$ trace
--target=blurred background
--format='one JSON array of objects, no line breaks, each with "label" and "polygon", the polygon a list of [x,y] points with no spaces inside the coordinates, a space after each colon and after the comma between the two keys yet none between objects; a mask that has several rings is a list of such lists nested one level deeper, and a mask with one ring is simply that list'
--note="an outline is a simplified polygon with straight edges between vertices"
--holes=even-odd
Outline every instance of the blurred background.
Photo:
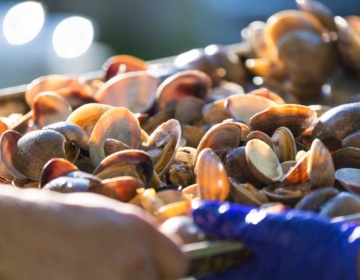
[{"label": "blurred background", "polygon": [[[195,0],[191,1],[161,0],[49,0],[32,2],[26,1],[0,1],[0,88],[2,88],[28,83],[39,76],[56,73],[63,74],[77,74],[99,70],[106,59],[115,54],[130,54],[146,60],[152,60],[178,54],[194,48],[201,48],[211,44],[219,44],[226,45],[241,42],[241,30],[254,20],[265,20],[275,12],[286,9],[296,9],[295,0]],[[322,0],[338,15],[343,16],[351,14],[360,15],[360,0]]]}]

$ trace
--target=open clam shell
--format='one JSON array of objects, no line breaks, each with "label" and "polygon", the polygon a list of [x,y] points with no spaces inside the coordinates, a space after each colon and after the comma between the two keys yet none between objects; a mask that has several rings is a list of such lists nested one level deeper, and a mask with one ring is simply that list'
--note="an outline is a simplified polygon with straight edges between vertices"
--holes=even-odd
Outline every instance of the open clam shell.
[{"label": "open clam shell", "polygon": [[226,98],[225,105],[228,112],[234,119],[240,120],[248,124],[251,117],[260,112],[264,110],[272,107],[278,105],[278,104],[271,100],[267,98],[260,96],[248,94],[236,94]]},{"label": "open clam shell", "polygon": [[158,87],[156,95],[158,102],[158,109],[162,110],[166,108],[175,108],[177,104],[183,97],[188,96],[194,96],[199,98],[204,99],[210,91],[212,85],[211,80],[208,75],[202,72],[195,70],[187,70],[173,75],[168,78]]},{"label": "open clam shell", "polygon": [[278,127],[274,132],[271,137],[273,144],[275,152],[280,162],[295,160],[296,154],[297,152],[296,143],[293,135],[289,129],[285,127]]},{"label": "open clam shell", "polygon": [[107,111],[114,107],[109,105],[94,103],[89,103],[91,104],[86,104],[78,108],[72,112],[69,116],[66,121],[69,122],[73,123],[83,128],[87,133],[90,136],[92,132],[94,127],[101,116]]},{"label": "open clam shell", "polygon": [[106,72],[105,77],[106,81],[119,74],[119,73],[123,73],[137,71],[143,71],[148,69],[149,68],[149,64],[143,60],[134,56],[128,55],[116,55],[107,59],[101,68]]},{"label": "open clam shell", "polygon": [[127,109],[123,107],[115,107],[105,112],[100,118],[96,124],[94,128],[90,137],[89,148],[90,157],[92,162],[94,166],[98,166],[105,157],[104,144],[107,138],[111,138],[116,139],[121,141],[127,145],[132,148],[136,148],[139,144],[141,131],[139,122],[135,115]]},{"label": "open clam shell", "polygon": [[143,181],[145,188],[149,187],[153,178],[154,169],[152,161],[148,153],[138,150],[125,150],[110,155],[103,160],[97,167],[94,171],[93,174],[102,179],[106,179],[121,176],[131,176],[139,178]]},{"label": "open clam shell", "polygon": [[280,181],[283,176],[281,165],[275,153],[268,144],[258,139],[254,139],[247,142],[245,149],[246,155],[246,160],[248,164],[250,170],[255,177],[261,182],[265,184],[272,184],[275,182]]},{"label": "open clam shell", "polygon": [[95,94],[94,98],[95,98],[97,102],[119,107],[126,107],[134,113],[143,113],[149,111],[155,102],[155,96],[157,88],[160,82],[158,78],[151,75],[143,71],[137,71],[118,75],[112,78],[103,84]]}]

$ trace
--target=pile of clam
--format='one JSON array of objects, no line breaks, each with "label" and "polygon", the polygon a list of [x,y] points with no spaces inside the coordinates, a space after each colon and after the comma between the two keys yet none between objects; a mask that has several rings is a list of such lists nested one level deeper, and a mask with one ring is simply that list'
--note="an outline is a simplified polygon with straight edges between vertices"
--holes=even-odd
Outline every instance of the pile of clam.
[{"label": "pile of clam", "polygon": [[[171,218],[188,216],[192,200],[225,200],[261,207],[276,205],[316,211],[329,216],[347,215],[360,211],[360,199],[356,193],[360,193],[360,102],[334,106],[308,106],[287,102],[287,95],[301,92],[306,96],[323,85],[338,65],[341,52],[344,62],[351,61],[352,49],[343,48],[346,38],[354,36],[349,18],[346,28],[333,18],[330,12],[320,4],[311,6],[312,1],[303,1],[302,11],[284,11],[274,15],[265,23],[251,23],[247,42],[251,47],[244,65],[236,54],[215,45],[185,53],[168,65],[150,65],[140,59],[127,55],[119,55],[111,58],[103,65],[104,77],[90,81],[77,77],[54,75],[40,77],[29,84],[24,97],[30,109],[26,115],[12,115],[0,118],[0,182],[23,188],[30,187],[66,193],[75,192],[93,192],[142,207],[164,222]],[[255,87],[247,81],[251,72],[279,86],[274,90]],[[185,242],[195,242],[194,236],[186,236]],[[322,7],[318,12],[312,9]]]}]

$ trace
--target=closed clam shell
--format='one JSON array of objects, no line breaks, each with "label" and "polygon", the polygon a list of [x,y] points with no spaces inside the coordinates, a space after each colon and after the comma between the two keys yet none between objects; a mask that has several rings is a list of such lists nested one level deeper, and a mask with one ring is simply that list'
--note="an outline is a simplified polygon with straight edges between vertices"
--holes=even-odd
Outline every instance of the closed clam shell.
[{"label": "closed clam shell", "polygon": [[39,181],[42,168],[51,158],[67,158],[67,152],[65,147],[66,139],[63,135],[55,131],[49,130],[40,130],[36,131],[33,131],[26,134],[19,139],[13,149],[12,154],[12,162],[15,168],[28,178],[35,181]]},{"label": "closed clam shell", "polygon": [[171,76],[161,83],[157,90],[156,94],[158,102],[158,107],[160,111],[166,108],[175,108],[178,102],[183,98],[187,96],[194,96],[203,99],[206,97],[210,90],[212,85],[211,80],[208,75],[202,72],[195,70],[188,70],[177,73]]},{"label": "closed clam shell", "polygon": [[114,107],[109,105],[94,103],[90,103],[92,104],[86,104],[78,108],[71,113],[68,117],[66,121],[69,122],[76,124],[84,129],[90,137],[94,127],[99,119],[105,112]]},{"label": "closed clam shell", "polygon": [[352,192],[360,195],[360,169],[356,168],[340,168],[342,169],[338,169],[335,173],[335,176],[336,180],[340,182],[340,184],[348,190]]},{"label": "closed clam shell", "polygon": [[87,103],[93,100],[91,97],[93,93],[91,87],[81,81],[77,78],[69,76],[63,75],[46,75],[38,78],[32,81],[27,87],[25,94],[25,99],[29,107],[33,101],[34,97],[38,94],[45,91],[55,91],[66,99],[73,108],[80,106],[77,98],[71,98],[75,95],[80,95],[80,104],[83,98]]},{"label": "closed clam shell", "polygon": [[320,212],[325,203],[331,199],[339,194],[339,190],[333,187],[326,187],[320,189],[314,190],[302,198],[295,206],[296,209],[304,210],[307,211]]},{"label": "closed clam shell", "polygon": [[207,132],[203,129],[202,128],[190,125],[184,125],[182,129],[182,135],[183,137],[186,141],[186,145],[192,147],[196,148],[199,144],[206,133]]},{"label": "closed clam shell", "polygon": [[132,148],[136,148],[139,144],[141,131],[139,122],[135,115],[127,109],[123,107],[115,107],[105,112],[100,118],[96,124],[94,128],[90,137],[89,147],[89,151],[92,163],[96,168],[105,157],[104,144],[106,139],[110,138],[117,139],[121,141]]},{"label": "closed clam shell", "polygon": [[226,99],[225,104],[227,110],[230,115],[235,119],[240,120],[248,124],[251,117],[260,112],[264,110],[272,107],[278,104],[267,98],[260,96],[248,94],[237,94],[231,96]]},{"label": "closed clam shell", "polygon": [[143,60],[134,56],[130,55],[116,55],[107,59],[101,68],[106,72],[105,77],[106,81],[110,79],[120,73],[130,72],[137,71],[143,71],[148,69],[149,68],[149,64]]},{"label": "closed clam shell", "polygon": [[254,176],[261,182],[265,184],[271,184],[277,181],[280,181],[283,176],[282,168],[278,159],[275,153],[268,144],[258,139],[254,139],[247,142],[245,149],[246,155],[246,160],[248,164],[250,170]]},{"label": "closed clam shell", "polygon": [[275,106],[260,112],[251,117],[250,124],[254,130],[259,130],[264,132],[269,135],[272,135],[276,129],[283,126],[288,128],[292,133],[295,138],[298,136],[310,126],[316,118],[316,112],[306,106],[294,104],[284,104]]},{"label": "closed clam shell", "polygon": [[342,147],[353,147],[360,148],[360,130],[358,129],[353,132],[352,132],[345,137],[341,140]]},{"label": "closed clam shell", "polygon": [[360,148],[350,147],[346,147],[348,148],[343,148],[336,151],[332,154],[332,157],[335,169],[336,170],[343,168],[360,168]]},{"label": "closed clam shell", "polygon": [[199,154],[203,149],[207,148],[211,148],[221,159],[225,156],[227,152],[234,148],[238,147],[240,145],[242,129],[241,126],[234,122],[225,122],[213,126],[209,129],[203,137],[199,144],[197,148],[197,153],[195,159],[196,160]]},{"label": "closed clam shell", "polygon": [[322,140],[329,138],[343,139],[345,137],[351,132],[358,128],[360,123],[360,114],[358,113],[360,109],[360,102],[355,102],[357,103],[352,103],[340,105],[333,108],[324,113],[321,117],[319,117],[316,123],[312,133],[312,138],[318,138]]},{"label": "closed clam shell", "polygon": [[202,107],[202,114],[207,124],[212,125],[218,124],[219,123],[229,118],[231,118],[231,116],[226,109],[225,104],[225,99],[220,99],[222,100],[218,100],[209,103]]},{"label": "closed clam shell", "polygon": [[192,96],[186,96],[179,101],[175,109],[175,113],[174,118],[176,119],[183,125],[193,124],[196,121],[202,118],[202,112],[201,114],[202,109],[205,104],[205,101],[199,98]]},{"label": "closed clam shell", "polygon": [[227,173],[225,169],[218,156],[209,148],[204,148],[199,154],[197,159],[196,168],[196,181],[198,185],[198,189],[199,193],[198,196],[200,199],[204,199],[224,201],[228,196],[230,192],[230,186]]},{"label": "closed clam shell", "polygon": [[134,113],[143,113],[148,111],[153,105],[155,101],[155,93],[160,82],[158,78],[153,76],[146,72],[142,71],[137,71],[135,72],[131,72],[118,75],[112,78],[103,84],[95,94],[94,98],[95,98],[97,102],[119,107],[126,107]]}]

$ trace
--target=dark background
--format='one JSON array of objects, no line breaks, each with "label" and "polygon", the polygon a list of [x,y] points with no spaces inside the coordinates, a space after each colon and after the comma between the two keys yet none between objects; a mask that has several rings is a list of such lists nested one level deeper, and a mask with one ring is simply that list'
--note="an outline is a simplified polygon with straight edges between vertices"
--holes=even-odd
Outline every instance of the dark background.
[{"label": "dark background", "polygon": [[[175,55],[193,48],[205,47],[210,44],[219,44],[226,45],[236,43],[241,41],[240,31],[253,20],[265,20],[277,11],[288,9],[296,9],[295,0],[152,0],[46,0],[42,2],[45,8],[47,15],[45,27],[34,41],[22,46],[11,46],[4,40],[1,27],[0,42],[0,88],[7,87],[29,82],[42,75],[57,73],[81,73],[98,70],[107,57],[116,54],[130,54],[146,60],[150,60]],[[71,15],[78,15],[86,17],[92,20],[96,28],[96,41],[91,51],[81,57],[70,60],[56,58],[51,45],[51,37],[56,21]],[[360,0],[348,0],[344,1],[332,0],[323,2],[331,8],[336,15],[360,14]],[[20,1],[0,1],[0,28],[4,16],[7,10]]]}]

